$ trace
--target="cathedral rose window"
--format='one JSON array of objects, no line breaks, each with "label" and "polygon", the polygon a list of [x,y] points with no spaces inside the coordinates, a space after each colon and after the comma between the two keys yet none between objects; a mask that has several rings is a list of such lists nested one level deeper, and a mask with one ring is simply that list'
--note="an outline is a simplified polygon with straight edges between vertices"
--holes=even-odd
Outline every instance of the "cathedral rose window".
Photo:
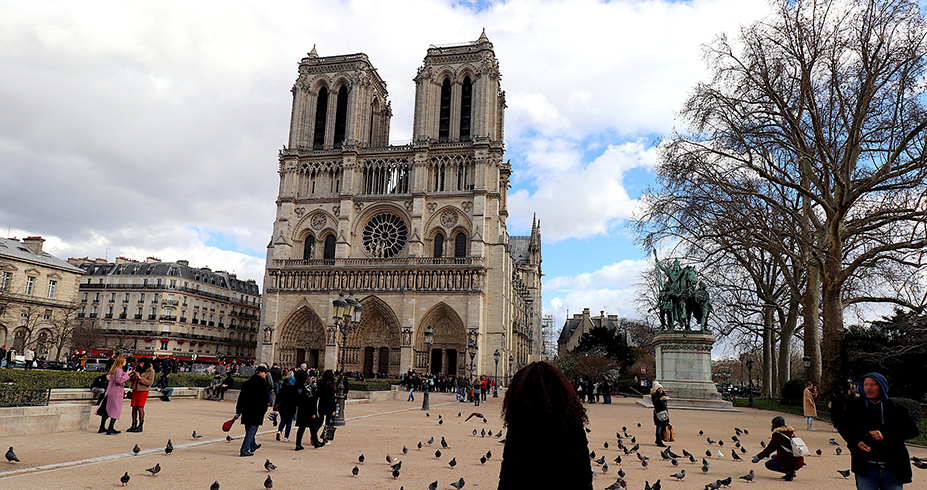
[{"label": "cathedral rose window", "polygon": [[363,246],[368,255],[379,258],[389,258],[398,255],[404,247],[407,241],[408,233],[406,224],[402,219],[391,213],[381,213],[370,220],[363,230]]}]

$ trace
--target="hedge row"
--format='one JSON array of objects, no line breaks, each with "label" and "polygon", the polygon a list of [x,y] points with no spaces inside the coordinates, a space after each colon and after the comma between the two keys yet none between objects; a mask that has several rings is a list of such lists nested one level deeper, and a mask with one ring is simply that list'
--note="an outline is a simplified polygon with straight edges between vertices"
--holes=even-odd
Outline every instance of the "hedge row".
[{"label": "hedge row", "polygon": [[[103,373],[91,372],[59,371],[45,370],[0,369],[0,382],[5,383],[12,382],[14,386],[21,388],[89,388],[95,378]],[[204,387],[209,386],[212,376],[185,373],[173,373],[169,379],[169,385],[175,387]],[[249,378],[246,376],[234,376],[236,383],[236,388],[240,388],[241,384]]]},{"label": "hedge row", "polygon": [[357,390],[362,391],[389,391],[391,388],[391,384],[389,380],[381,379],[370,379],[365,381],[349,380],[348,388],[351,391]]}]

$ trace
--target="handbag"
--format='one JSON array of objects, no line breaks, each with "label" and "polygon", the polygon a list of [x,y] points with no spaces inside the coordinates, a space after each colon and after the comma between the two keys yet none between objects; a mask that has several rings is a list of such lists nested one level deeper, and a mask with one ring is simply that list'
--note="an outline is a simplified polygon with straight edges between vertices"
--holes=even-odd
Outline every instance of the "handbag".
[{"label": "handbag", "polygon": [[222,429],[224,432],[228,432],[231,430],[232,426],[237,419],[240,417],[237,413],[233,418],[227,421],[222,424]]},{"label": "handbag", "polygon": [[669,420],[668,410],[662,410],[655,413],[655,415],[656,419],[661,422],[665,422]]},{"label": "handbag", "polygon": [[666,425],[662,433],[662,440],[666,442],[674,442],[674,434],[672,425]]},{"label": "handbag", "polygon": [[336,427],[332,425],[325,425],[323,429],[323,440],[328,441],[333,441],[335,436]]}]

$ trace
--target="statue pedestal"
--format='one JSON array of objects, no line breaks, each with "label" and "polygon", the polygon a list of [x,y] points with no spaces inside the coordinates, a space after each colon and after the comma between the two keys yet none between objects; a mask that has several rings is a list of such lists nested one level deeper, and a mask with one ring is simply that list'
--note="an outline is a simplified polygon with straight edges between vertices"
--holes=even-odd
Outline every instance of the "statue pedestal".
[{"label": "statue pedestal", "polygon": [[[710,334],[699,331],[661,331],[654,339],[656,354],[656,377],[663,387],[669,398],[668,403],[669,408],[734,411],[732,403],[722,398],[711,378],[711,349],[716,339]],[[643,397],[642,405],[652,407],[649,394]]]}]

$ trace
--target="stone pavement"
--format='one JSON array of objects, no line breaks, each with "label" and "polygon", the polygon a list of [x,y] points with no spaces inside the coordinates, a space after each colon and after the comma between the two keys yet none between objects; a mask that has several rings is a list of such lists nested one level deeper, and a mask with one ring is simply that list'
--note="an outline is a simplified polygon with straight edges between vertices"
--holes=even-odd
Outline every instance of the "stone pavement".
[{"label": "stone pavement", "polygon": [[[473,437],[472,429],[501,430],[501,398],[491,399],[475,410],[472,404],[456,403],[451,395],[432,394],[431,418],[420,411],[420,394],[414,403],[394,401],[347,405],[348,426],[339,428],[334,443],[324,448],[293,452],[294,443],[276,442],[269,421],[262,428],[257,441],[263,445],[252,458],[237,457],[243,429],[238,423],[230,433],[236,439],[228,444],[219,426],[234,414],[234,403],[199,400],[178,400],[168,403],[150,399],[144,434],[98,435],[96,419],[92,430],[51,434],[4,437],[3,448],[13,446],[22,463],[13,464],[0,463],[0,489],[110,489],[120,487],[119,478],[126,470],[131,477],[128,489],[207,489],[216,480],[224,490],[243,489],[261,490],[267,474],[262,465],[267,457],[279,468],[271,473],[275,489],[424,489],[436,479],[440,489],[452,490],[449,483],[464,476],[467,489],[496,489],[503,447],[495,437]],[[798,431],[813,450],[821,448],[825,455],[810,457],[794,482],[786,483],[759,464],[750,464],[749,457],[759,451],[759,440],[769,440],[769,421],[776,413],[751,410],[724,413],[687,410],[672,410],[671,417],[678,437],[673,450],[681,454],[683,447],[701,458],[707,448],[713,452],[710,472],[704,476],[697,465],[681,461],[678,469],[661,459],[653,443],[651,411],[636,404],[634,399],[615,399],[614,405],[587,404],[590,420],[590,449],[612,462],[620,453],[629,488],[641,490],[645,481],[662,480],[663,489],[702,489],[707,482],[732,475],[735,487],[757,490],[786,488],[805,489],[855,489],[852,477],[846,480],[836,472],[850,467],[850,457],[846,451],[839,457],[827,440],[835,435],[825,423],[819,423],[820,432]],[[649,468],[643,469],[635,456],[626,457],[617,448],[615,434],[624,425],[638,440],[643,454],[651,457]],[[734,426],[750,431],[740,438],[749,450],[744,462],[733,462],[730,453]],[[611,462],[607,475],[596,465],[595,489],[600,490],[615,481],[619,466]],[[398,481],[392,479],[386,460],[387,453],[404,461]],[[914,469],[912,489],[927,488],[927,470]],[[557,454],[552,453],[549,459],[538,462],[538,471],[556,471]],[[717,458],[718,445],[707,445],[707,437],[724,440],[724,458]],[[737,481],[752,468],[758,473],[754,485]],[[130,410],[127,403],[117,429],[124,430],[130,423]],[[361,453],[366,459],[355,479],[350,473]],[[686,479],[678,483],[668,475],[686,468]],[[488,424],[476,418],[463,422],[473,410],[486,415]],[[418,451],[416,444],[435,436],[435,444]],[[786,416],[791,426],[804,427],[802,417]],[[168,457],[162,450],[169,437],[176,450]],[[162,473],[151,477],[143,470],[161,464]],[[484,466],[479,463],[479,456],[491,450],[493,456]],[[911,454],[927,458],[927,449],[910,448]],[[452,449],[441,449],[438,441],[444,435]],[[143,453],[134,457],[130,451],[138,443]],[[447,463],[455,457],[459,465],[452,470]],[[191,437],[194,430],[205,437],[195,440]],[[402,445],[408,446],[409,454],[402,456]],[[434,457],[438,448],[442,457]]]}]

